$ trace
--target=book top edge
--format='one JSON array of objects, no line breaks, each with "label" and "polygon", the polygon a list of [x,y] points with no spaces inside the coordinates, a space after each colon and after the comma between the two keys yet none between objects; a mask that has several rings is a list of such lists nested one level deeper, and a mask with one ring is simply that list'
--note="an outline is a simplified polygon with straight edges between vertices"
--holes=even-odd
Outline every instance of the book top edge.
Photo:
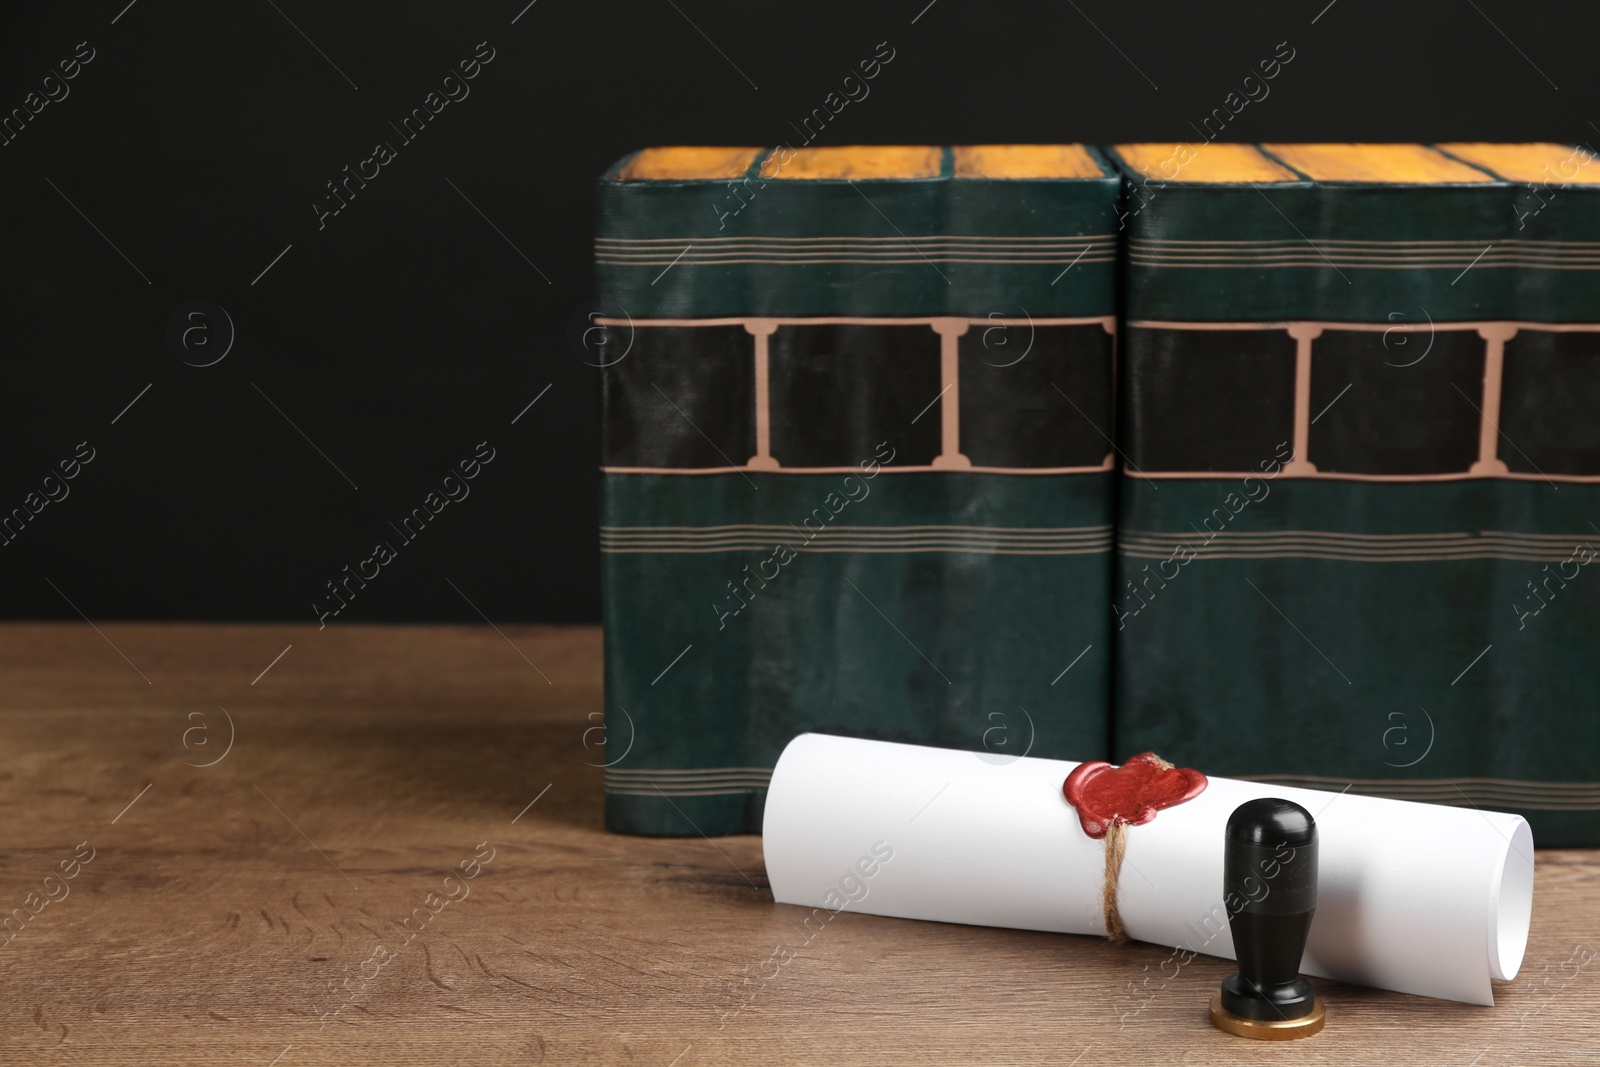
[{"label": "book top edge", "polygon": [[1115,145],[1108,152],[1131,178],[1184,185],[1337,184],[1396,186],[1487,185],[1536,182],[1566,185],[1600,184],[1600,167],[1588,167],[1597,158],[1585,147],[1551,143],[1496,144],[1484,143],[1286,143],[1250,144],[1207,142],[1196,146],[1188,143]]},{"label": "book top edge", "polygon": [[1480,186],[1501,184],[1600,185],[1596,155],[1584,146],[1555,143],[1277,143],[1120,143],[1102,152],[1082,144],[1028,144],[941,146],[885,145],[812,147],[668,146],[646,148],[622,159],[602,176],[604,181],[679,183],[736,181],[743,178],[804,182],[975,180],[1095,181],[1115,177],[1117,165],[1131,178],[1184,185],[1341,184],[1388,186]]},{"label": "book top edge", "polygon": [[1092,149],[1080,144],[1014,144],[961,146],[842,146],[795,148],[672,146],[646,148],[625,158],[606,172],[602,180],[618,182],[670,182],[733,181],[747,176],[764,180],[820,181],[968,179],[1028,180],[1103,180],[1115,177],[1115,171]]},{"label": "book top edge", "polygon": [[1596,156],[1585,147],[1553,143],[1506,144],[1485,143],[1442,143],[1435,147],[1455,157],[1488,170],[1507,180],[1520,183],[1551,182],[1580,185],[1600,184],[1600,166],[1588,166],[1596,161]]}]

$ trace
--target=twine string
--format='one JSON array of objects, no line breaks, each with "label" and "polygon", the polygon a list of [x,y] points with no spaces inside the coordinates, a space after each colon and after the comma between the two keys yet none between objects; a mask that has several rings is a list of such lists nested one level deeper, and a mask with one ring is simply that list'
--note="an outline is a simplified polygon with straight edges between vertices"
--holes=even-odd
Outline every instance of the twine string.
[{"label": "twine string", "polygon": [[[1118,944],[1125,944],[1129,940],[1118,909],[1117,888],[1126,851],[1128,823],[1119,815],[1112,817],[1105,836],[1105,864],[1102,897],[1104,922],[1107,938]],[[1163,771],[1172,769],[1172,764],[1156,756],[1153,761],[1157,769]]]},{"label": "twine string", "polygon": [[1119,914],[1117,903],[1117,885],[1125,853],[1127,825],[1119,819],[1112,822],[1105,837],[1105,870],[1102,897],[1106,938],[1120,944],[1125,943],[1129,940]]}]

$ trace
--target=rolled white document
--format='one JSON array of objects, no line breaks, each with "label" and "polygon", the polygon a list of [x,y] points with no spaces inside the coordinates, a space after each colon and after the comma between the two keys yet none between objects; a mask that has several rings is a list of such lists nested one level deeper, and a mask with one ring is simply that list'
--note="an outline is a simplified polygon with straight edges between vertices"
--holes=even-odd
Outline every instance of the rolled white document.
[{"label": "rolled white document", "polygon": [[[1484,1005],[1493,1004],[1492,979],[1513,979],[1524,955],[1532,905],[1533,841],[1527,821],[1516,815],[1212,778],[1203,793],[1129,829],[1117,900],[1129,937],[1198,953],[1235,958],[1223,895],[1224,827],[1232,811],[1243,802],[1271,795],[1294,801],[1313,813],[1319,832],[1319,896],[1302,968],[1306,974],[1413,994]],[[1103,936],[1104,841],[1087,837],[1061,790],[1073,762],[952,750],[804,733],[788,744],[771,776],[763,827],[766,868],[776,902],[905,918]]]}]

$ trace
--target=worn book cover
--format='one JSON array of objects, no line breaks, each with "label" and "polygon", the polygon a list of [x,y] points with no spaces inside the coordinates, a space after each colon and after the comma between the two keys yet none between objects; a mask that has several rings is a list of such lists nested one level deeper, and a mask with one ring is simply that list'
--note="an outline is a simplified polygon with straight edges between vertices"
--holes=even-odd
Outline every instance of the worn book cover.
[{"label": "worn book cover", "polygon": [[1215,774],[1524,813],[1542,845],[1600,845],[1600,647],[1600,570],[1590,570],[1600,543],[1600,304],[1600,166],[1585,148],[1562,145],[1200,145],[1121,145],[1111,153],[1127,177],[1124,206],[1126,311],[1121,386],[1118,570],[1113,605],[1116,650],[1113,752],[1120,759],[1146,749]]},{"label": "worn book cover", "polygon": [[1027,753],[1092,760],[1108,753],[1113,462],[1112,415],[1118,177],[1094,149],[1069,146],[652,148],[624,159],[601,178],[596,252],[600,313],[589,330],[601,376],[603,605],[606,649],[606,822],[611,829],[645,834],[720,834],[759,831],[767,780],[784,743],[806,730],[971,749],[975,758],[1003,762]]}]

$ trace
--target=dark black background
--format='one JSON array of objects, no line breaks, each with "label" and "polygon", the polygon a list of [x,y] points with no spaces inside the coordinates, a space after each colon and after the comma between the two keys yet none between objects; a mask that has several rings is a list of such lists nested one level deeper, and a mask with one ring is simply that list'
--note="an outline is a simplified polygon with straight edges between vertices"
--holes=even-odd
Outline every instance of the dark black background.
[{"label": "dark black background", "polygon": [[[340,567],[355,564],[481,440],[498,458],[354,600],[340,621],[479,619],[463,594],[496,621],[598,618],[596,380],[568,338],[589,303],[594,176],[627,150],[660,143],[776,144],[883,40],[897,52],[870,91],[830,123],[820,144],[1196,140],[1193,126],[1284,40],[1296,58],[1225,133],[1235,140],[1586,140],[1597,134],[1592,8],[1489,0],[1160,5],[1099,0],[1022,4],[954,0],[774,5],[696,0],[390,3],[98,1],[10,7],[0,37],[0,111],[8,112],[83,40],[98,54],[0,155],[3,381],[0,394],[0,513],[11,509],[85,439],[98,456],[0,555],[0,615],[42,617],[89,618],[304,619]],[[354,164],[483,40],[495,60],[323,230],[311,208],[343,166]],[[177,306],[199,298],[224,306],[238,329],[232,352],[211,368],[188,367],[167,347],[167,322]]]}]

